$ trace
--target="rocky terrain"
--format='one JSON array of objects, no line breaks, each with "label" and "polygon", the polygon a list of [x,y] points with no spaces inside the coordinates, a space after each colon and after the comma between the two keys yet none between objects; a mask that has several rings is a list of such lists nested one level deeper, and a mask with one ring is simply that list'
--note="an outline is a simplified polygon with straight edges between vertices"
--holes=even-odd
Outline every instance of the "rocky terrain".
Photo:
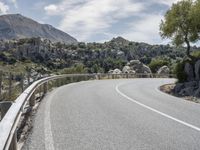
[{"label": "rocky terrain", "polygon": [[[139,62],[147,66],[154,60],[158,58],[165,61],[154,67],[152,72],[156,73],[161,66],[167,65],[171,73],[176,63],[180,61],[184,56],[185,48],[181,47],[177,48],[169,45],[150,45],[145,43],[141,43],[133,42],[126,40],[121,37],[119,37],[104,43],[82,43],[82,42],[75,44],[54,43],[49,40],[40,38],[33,38],[14,40],[0,40],[0,63],[3,65],[11,65],[15,64],[19,62],[24,63],[30,62],[42,65],[50,70],[61,69],[82,65],[88,73],[107,72],[110,70],[118,69],[123,70],[124,66],[128,69],[128,64],[132,60],[139,60],[138,65],[142,65]],[[193,51],[198,50],[194,46]]]},{"label": "rocky terrain", "polygon": [[50,40],[53,42],[61,42],[69,44],[76,43],[77,43],[77,40],[71,36],[66,33],[59,30],[50,25],[46,24],[41,24],[29,18],[23,16],[19,14],[11,14],[7,15],[4,15],[0,16],[0,39],[7,40],[16,39],[27,38],[38,37]]},{"label": "rocky terrain", "polygon": [[200,60],[197,60],[193,62],[186,61],[184,64],[184,68],[185,82],[181,83],[177,83],[174,89],[174,93],[180,96],[187,96],[200,97]]}]

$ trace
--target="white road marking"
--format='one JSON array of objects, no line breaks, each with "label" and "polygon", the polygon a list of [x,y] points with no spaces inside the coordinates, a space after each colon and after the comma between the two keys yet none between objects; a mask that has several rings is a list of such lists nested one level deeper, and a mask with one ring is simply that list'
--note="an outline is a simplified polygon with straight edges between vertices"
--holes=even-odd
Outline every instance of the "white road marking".
[{"label": "white road marking", "polygon": [[171,116],[157,110],[146,105],[131,98],[120,91],[119,88],[120,85],[117,85],[115,88],[118,93],[122,96],[130,101],[131,101],[145,108],[150,110],[163,116],[167,118],[177,122],[181,124],[191,128],[195,130],[200,132],[200,128],[188,123],[183,121]]},{"label": "white road marking", "polygon": [[[44,121],[44,128],[45,144],[45,150],[55,150],[54,146],[54,142],[52,133],[51,124],[50,113],[50,109],[51,103],[54,97],[53,98],[54,93],[58,90],[58,88],[56,89],[52,92],[51,91],[50,96],[47,96],[45,108]],[[71,83],[63,86],[66,86],[64,87],[69,86],[67,87],[72,86],[76,84],[81,84],[86,83],[86,81],[82,82],[83,81],[76,83]],[[88,80],[87,82],[89,82]],[[58,87],[60,88],[62,87]]]},{"label": "white road marking", "polygon": [[47,98],[49,99],[46,99],[47,103],[46,101],[45,110],[44,123],[44,127],[45,143],[45,150],[52,150],[56,149],[54,147],[54,143],[52,133],[51,127],[50,114],[50,108],[51,102],[53,98],[52,95],[54,94],[50,93],[52,94],[48,97]]}]

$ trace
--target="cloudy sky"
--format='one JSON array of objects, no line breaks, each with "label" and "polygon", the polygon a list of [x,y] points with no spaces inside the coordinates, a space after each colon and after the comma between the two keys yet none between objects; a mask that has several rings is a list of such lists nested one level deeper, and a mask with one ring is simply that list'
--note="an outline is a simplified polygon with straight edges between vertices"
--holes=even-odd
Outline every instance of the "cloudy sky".
[{"label": "cloudy sky", "polygon": [[50,24],[68,33],[73,36],[80,41],[89,42],[101,42],[110,40],[114,37],[121,36],[129,40],[141,42],[145,42],[153,44],[161,44],[169,42],[161,39],[159,35],[159,27],[160,21],[163,17],[164,14],[174,2],[178,0],[0,0],[0,6],[1,14],[19,13],[23,15],[31,18],[41,23]]}]

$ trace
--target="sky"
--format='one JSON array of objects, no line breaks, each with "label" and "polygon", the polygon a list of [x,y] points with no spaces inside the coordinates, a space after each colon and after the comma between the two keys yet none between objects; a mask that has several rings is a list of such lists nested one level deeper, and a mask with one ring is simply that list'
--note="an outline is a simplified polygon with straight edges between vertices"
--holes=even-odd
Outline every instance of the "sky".
[{"label": "sky", "polygon": [[0,0],[0,14],[14,14],[18,13],[31,18],[43,24],[49,24],[69,34],[74,37],[79,41],[86,42],[102,42],[110,40],[114,37],[121,36],[129,40],[139,42],[144,42],[152,44],[165,44],[169,43],[169,40],[164,40],[160,38],[159,31],[159,25],[165,13],[170,7],[174,3],[179,0]]}]

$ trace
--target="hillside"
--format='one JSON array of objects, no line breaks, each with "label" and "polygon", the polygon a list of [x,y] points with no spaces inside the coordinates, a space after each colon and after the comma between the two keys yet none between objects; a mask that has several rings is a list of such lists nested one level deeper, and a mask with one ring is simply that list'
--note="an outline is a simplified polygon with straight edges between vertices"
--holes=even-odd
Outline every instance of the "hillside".
[{"label": "hillside", "polygon": [[11,14],[7,15],[4,15],[0,16],[0,39],[7,40],[16,39],[27,38],[38,37],[50,40],[53,42],[60,42],[68,44],[77,43],[77,40],[68,34],[53,27],[53,26],[45,24],[41,24],[29,18],[23,16],[19,14]]},{"label": "hillside", "polygon": [[[103,43],[83,43],[71,44],[53,43],[49,40],[45,40],[40,38],[36,38],[15,40],[5,41],[0,41],[0,61],[2,65],[12,65],[18,62],[21,62],[21,64],[28,62],[32,62],[46,67],[50,70],[55,71],[59,70],[63,71],[64,68],[72,68],[80,65],[87,70],[85,71],[91,73],[102,72],[107,72],[111,69],[117,68],[122,69],[125,64],[131,60],[140,60],[143,64],[149,65],[152,60],[156,59],[160,59],[164,60],[167,65],[172,69],[178,61],[182,59],[185,55],[186,48],[180,47],[172,47],[169,45],[152,45],[144,43],[132,42],[122,38],[123,37],[117,37],[119,38],[114,38],[110,41]],[[197,50],[197,48],[193,46],[193,51]]]}]

